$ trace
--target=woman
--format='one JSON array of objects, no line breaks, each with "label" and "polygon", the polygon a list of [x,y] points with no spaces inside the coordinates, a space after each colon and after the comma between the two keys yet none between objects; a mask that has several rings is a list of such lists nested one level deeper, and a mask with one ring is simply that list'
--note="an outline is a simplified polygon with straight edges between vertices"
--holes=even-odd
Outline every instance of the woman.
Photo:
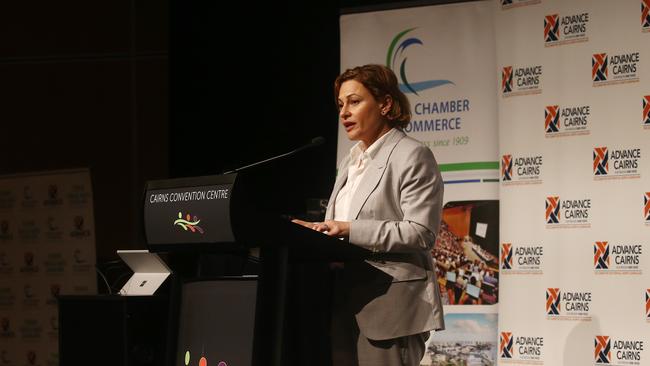
[{"label": "woman", "polygon": [[340,120],[350,140],[359,141],[339,166],[338,175],[328,206],[325,221],[316,223],[293,221],[329,235],[348,239],[350,243],[369,249],[375,254],[364,262],[346,262],[337,279],[333,323],[333,365],[418,365],[424,353],[429,331],[444,329],[442,308],[431,252],[439,228],[442,208],[443,184],[433,153],[419,142],[407,136],[402,130],[410,121],[410,106],[407,98],[399,89],[396,76],[390,69],[380,65],[366,65],[347,70],[337,78],[334,85]]}]

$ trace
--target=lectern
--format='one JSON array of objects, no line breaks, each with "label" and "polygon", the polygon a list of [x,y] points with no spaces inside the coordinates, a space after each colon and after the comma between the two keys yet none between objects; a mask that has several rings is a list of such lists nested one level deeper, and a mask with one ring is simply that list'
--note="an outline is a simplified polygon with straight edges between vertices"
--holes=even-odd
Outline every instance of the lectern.
[{"label": "lectern", "polygon": [[[257,289],[252,365],[283,365],[283,335],[287,290],[287,268],[289,261],[336,261],[359,260],[370,256],[372,252],[343,241],[292,223],[287,218],[283,218],[277,207],[269,207],[261,204],[263,195],[274,194],[260,187],[254,174],[241,173],[151,181],[147,183],[144,199],[144,219],[145,233],[150,251],[187,251],[221,253],[228,253],[259,246],[262,267]],[[188,353],[183,356],[191,364],[199,357],[207,356]],[[227,286],[250,286],[250,281],[230,282]],[[227,332],[235,329],[214,329],[213,332]],[[218,356],[218,361],[227,366],[228,361]],[[227,293],[247,293],[233,290]],[[218,306],[211,311],[220,311]],[[209,365],[214,360],[207,360]]]}]

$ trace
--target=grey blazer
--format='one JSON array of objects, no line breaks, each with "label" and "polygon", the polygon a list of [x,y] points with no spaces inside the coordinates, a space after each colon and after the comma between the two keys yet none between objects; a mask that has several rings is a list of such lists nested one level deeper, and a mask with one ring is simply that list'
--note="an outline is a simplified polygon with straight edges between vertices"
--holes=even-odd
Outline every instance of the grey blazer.
[{"label": "grey blazer", "polygon": [[[349,241],[353,244],[372,250],[375,254],[370,260],[346,263],[342,274],[345,292],[349,309],[355,316],[361,333],[369,339],[382,340],[434,330],[444,329],[443,311],[434,263],[430,252],[435,243],[441,219],[443,192],[443,182],[432,152],[418,141],[397,130],[387,138],[368,167],[350,204],[351,217]],[[335,199],[347,180],[348,155],[339,165],[338,174],[326,213],[326,219],[333,219]]]}]

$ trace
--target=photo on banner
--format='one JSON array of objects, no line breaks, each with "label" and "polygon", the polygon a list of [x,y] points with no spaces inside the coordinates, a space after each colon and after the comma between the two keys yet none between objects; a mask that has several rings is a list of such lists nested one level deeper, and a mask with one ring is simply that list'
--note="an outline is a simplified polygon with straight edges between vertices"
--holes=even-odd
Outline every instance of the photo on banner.
[{"label": "photo on banner", "polygon": [[497,352],[497,315],[481,313],[455,313],[445,315],[446,330],[442,332],[433,334],[428,340],[424,357],[420,364],[422,366],[496,366]]},{"label": "photo on banner", "polygon": [[475,201],[464,201],[448,202],[444,205],[441,226],[432,254],[436,261],[438,281],[444,305],[495,305],[498,301],[499,275],[498,200],[477,200]]}]

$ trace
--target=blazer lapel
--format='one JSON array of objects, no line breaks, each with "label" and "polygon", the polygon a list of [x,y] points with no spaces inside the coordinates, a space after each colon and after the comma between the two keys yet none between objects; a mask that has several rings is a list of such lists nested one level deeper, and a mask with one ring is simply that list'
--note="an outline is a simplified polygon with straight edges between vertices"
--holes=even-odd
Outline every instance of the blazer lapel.
[{"label": "blazer lapel", "polygon": [[406,135],[402,130],[396,130],[391,136],[387,136],[388,139],[384,142],[374,159],[370,163],[354,195],[350,204],[350,217],[356,219],[369,196],[377,186],[381,179],[384,173],[390,156],[397,143]]}]

